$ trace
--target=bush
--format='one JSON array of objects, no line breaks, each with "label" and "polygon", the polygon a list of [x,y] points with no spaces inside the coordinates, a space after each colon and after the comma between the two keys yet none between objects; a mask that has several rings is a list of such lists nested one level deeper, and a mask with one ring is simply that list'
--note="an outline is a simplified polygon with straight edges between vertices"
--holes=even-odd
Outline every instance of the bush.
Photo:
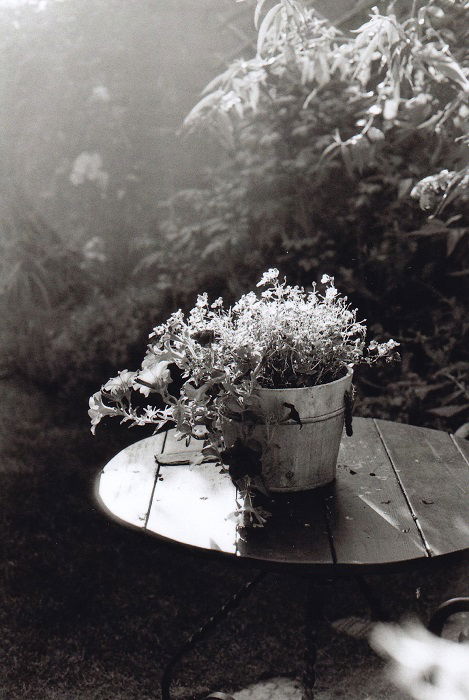
[{"label": "bush", "polygon": [[19,340],[23,345],[17,367],[20,372],[59,400],[68,415],[86,415],[88,398],[105,379],[122,367],[137,364],[145,349],[149,330],[166,314],[164,296],[157,286],[141,288],[133,286],[124,289],[109,297],[97,291],[83,304],[67,310],[56,309],[43,319],[43,335],[47,340],[38,346],[29,330],[27,337]]},{"label": "bush", "polygon": [[[155,256],[146,258],[155,272],[171,269],[187,297],[202,289],[215,269],[232,297],[251,286],[260,272],[274,263],[300,285],[319,280],[323,272],[335,275],[338,287],[359,307],[373,334],[390,335],[401,342],[404,355],[402,368],[382,377],[376,388],[363,375],[361,411],[451,429],[462,423],[469,401],[464,375],[469,366],[465,305],[469,264],[464,216],[469,212],[464,154],[468,83],[464,61],[466,30],[461,21],[462,1],[413,3],[414,15],[375,14],[351,37],[342,35],[299,2],[280,1],[265,17],[259,29],[259,52],[255,60],[235,62],[208,86],[206,94],[185,121],[190,130],[210,128],[225,146],[226,157],[216,169],[207,172],[201,187],[178,192],[166,205],[166,218],[160,227]],[[433,210],[422,211],[417,200]]]}]

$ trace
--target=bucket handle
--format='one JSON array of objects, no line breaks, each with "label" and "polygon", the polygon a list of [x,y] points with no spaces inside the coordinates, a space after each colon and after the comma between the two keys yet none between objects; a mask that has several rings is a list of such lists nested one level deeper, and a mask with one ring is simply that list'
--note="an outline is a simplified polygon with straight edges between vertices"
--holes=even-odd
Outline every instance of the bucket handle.
[{"label": "bucket handle", "polygon": [[345,408],[344,417],[346,436],[350,437],[353,435],[353,431],[352,422],[353,418],[352,414],[353,406],[353,402],[352,393],[348,391],[345,391],[344,396],[344,404]]}]

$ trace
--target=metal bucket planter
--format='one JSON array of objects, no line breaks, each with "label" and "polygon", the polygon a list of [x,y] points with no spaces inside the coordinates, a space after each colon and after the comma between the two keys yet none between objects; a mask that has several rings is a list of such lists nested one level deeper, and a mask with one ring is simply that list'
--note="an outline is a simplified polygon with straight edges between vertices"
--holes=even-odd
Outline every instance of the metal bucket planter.
[{"label": "metal bucket planter", "polygon": [[234,420],[225,420],[223,426],[223,436],[227,447],[232,447],[237,439],[248,445],[259,444],[262,450],[262,474],[266,487],[273,492],[289,492],[310,490],[331,482],[335,479],[338,452],[344,424],[345,392],[350,392],[353,372],[349,371],[344,377],[330,383],[307,388],[260,389],[260,403],[265,422],[246,422]]}]

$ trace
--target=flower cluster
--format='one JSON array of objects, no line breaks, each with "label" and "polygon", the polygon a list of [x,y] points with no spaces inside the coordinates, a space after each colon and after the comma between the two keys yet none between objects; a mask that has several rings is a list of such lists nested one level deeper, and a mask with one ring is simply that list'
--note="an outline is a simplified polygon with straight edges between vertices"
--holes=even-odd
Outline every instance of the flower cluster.
[{"label": "flower cluster", "polygon": [[[124,370],[104,385],[90,400],[92,431],[104,416],[118,416],[134,425],[153,424],[160,428],[169,420],[175,424],[180,435],[210,440],[212,452],[220,449],[221,419],[225,416],[256,411],[256,392],[260,387],[277,388],[312,386],[336,380],[358,363],[392,358],[397,343],[392,340],[381,344],[373,341],[365,348],[366,327],[336,288],[333,277],[323,275],[320,292],[314,283],[310,291],[280,281],[278,270],[273,268],[265,272],[257,286],[263,290],[258,293],[250,292],[242,296],[232,307],[225,309],[221,298],[210,304],[206,294],[199,295],[195,305],[186,317],[180,310],[171,315],[167,321],[152,331],[148,348],[140,369],[134,372]],[[135,406],[133,400],[136,394],[145,397],[156,394],[166,407]],[[168,391],[172,381],[171,368],[178,368],[184,381],[176,396]]]},{"label": "flower cluster", "polygon": [[419,201],[419,205],[422,210],[428,210],[434,208],[438,203],[441,198],[441,196],[445,194],[456,172],[443,169],[440,173],[428,176],[419,181],[413,188],[410,194],[412,198]]}]

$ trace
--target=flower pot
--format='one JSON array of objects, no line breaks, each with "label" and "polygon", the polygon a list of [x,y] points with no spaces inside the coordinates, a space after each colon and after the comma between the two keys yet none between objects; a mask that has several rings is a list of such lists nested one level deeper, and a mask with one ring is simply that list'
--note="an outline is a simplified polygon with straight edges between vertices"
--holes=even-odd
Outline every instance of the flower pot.
[{"label": "flower pot", "polygon": [[331,383],[306,388],[260,389],[260,405],[265,421],[253,423],[228,419],[223,422],[223,435],[226,447],[232,447],[237,438],[248,445],[260,444],[262,451],[262,474],[266,487],[273,492],[290,492],[310,490],[331,482],[335,479],[338,452],[344,424],[345,392],[351,390],[353,372],[349,370],[345,376]]}]

